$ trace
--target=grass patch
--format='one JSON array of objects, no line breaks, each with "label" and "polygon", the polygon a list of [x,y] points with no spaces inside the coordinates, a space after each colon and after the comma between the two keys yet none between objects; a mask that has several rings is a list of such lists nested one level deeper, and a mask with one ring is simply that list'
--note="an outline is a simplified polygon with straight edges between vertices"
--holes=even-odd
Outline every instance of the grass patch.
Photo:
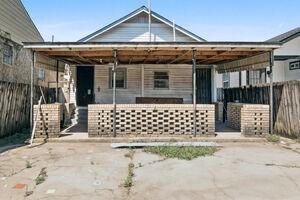
[{"label": "grass patch", "polygon": [[133,185],[133,181],[134,171],[133,171],[135,166],[133,165],[135,164],[131,163],[128,165],[128,174],[124,181],[124,184],[123,184],[125,188],[127,188],[129,191],[130,189]]},{"label": "grass patch", "polygon": [[41,184],[46,180],[47,176],[46,168],[42,168],[38,176],[35,180],[36,184],[37,185]]},{"label": "grass patch", "polygon": [[157,155],[163,156],[169,158],[176,158],[182,160],[190,160],[194,159],[198,157],[205,156],[209,156],[214,154],[218,149],[215,147],[194,147],[190,146],[185,147],[171,146],[160,146],[158,147],[148,147],[144,148],[144,151],[148,153],[159,154]]},{"label": "grass patch", "polygon": [[268,142],[277,143],[280,141],[280,137],[276,135],[269,135],[268,134],[267,139]]}]

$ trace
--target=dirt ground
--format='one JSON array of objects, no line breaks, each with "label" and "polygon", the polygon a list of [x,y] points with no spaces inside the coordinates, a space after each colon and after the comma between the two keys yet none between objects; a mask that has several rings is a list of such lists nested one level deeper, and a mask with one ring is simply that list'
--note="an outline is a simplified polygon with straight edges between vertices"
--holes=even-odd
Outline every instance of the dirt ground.
[{"label": "dirt ground", "polygon": [[[125,149],[117,150],[111,149],[109,144],[69,143],[49,143],[32,148],[22,147],[0,153],[0,200],[13,199],[49,199],[53,200],[76,199],[137,199],[174,199],[178,200],[185,199],[280,199],[299,199],[300,195],[300,145],[295,145],[290,149],[284,148],[279,145],[258,143],[226,143],[214,156],[198,158],[191,161],[183,161],[175,159],[165,159],[159,156],[145,153],[141,150],[135,150],[131,160],[127,155],[129,150]],[[131,161],[135,164],[133,181],[133,185],[129,192],[122,184],[128,173],[128,165]],[[39,174],[43,175],[40,184],[36,185]]]}]

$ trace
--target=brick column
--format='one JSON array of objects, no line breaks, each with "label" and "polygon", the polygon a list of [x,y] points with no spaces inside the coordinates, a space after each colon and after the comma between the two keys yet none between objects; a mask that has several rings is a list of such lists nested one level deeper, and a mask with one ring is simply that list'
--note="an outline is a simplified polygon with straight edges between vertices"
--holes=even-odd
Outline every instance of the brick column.
[{"label": "brick column", "polygon": [[[35,137],[38,138],[45,138],[49,137],[52,138],[59,137],[61,128],[62,112],[63,112],[62,105],[60,104],[45,104],[41,106],[40,114],[37,118],[37,124],[35,133]],[[39,105],[35,105],[34,108],[34,121],[36,118],[37,110]]]}]

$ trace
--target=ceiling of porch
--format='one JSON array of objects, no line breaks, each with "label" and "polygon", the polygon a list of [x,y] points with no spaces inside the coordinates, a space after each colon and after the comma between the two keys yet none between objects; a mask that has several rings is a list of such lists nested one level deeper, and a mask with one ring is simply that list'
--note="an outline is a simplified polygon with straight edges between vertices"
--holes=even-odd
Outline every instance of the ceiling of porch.
[{"label": "ceiling of porch", "polygon": [[255,56],[268,52],[280,47],[280,43],[252,42],[220,42],[166,43],[83,43],[78,42],[74,43],[49,43],[25,43],[25,48],[29,48],[41,54],[64,62],[73,65],[98,65],[112,63],[114,59],[114,51],[117,51],[117,59],[120,64],[192,64],[193,52],[198,65],[201,64],[205,65],[222,64]]}]

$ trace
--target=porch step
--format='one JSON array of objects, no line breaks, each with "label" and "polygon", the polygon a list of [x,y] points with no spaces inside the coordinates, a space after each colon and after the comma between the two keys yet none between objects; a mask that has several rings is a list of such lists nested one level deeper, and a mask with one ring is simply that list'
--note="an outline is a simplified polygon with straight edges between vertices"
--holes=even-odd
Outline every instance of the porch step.
[{"label": "porch step", "polygon": [[72,124],[87,124],[88,116],[88,108],[86,107],[77,107],[75,110],[74,118],[70,121],[72,121]]}]

